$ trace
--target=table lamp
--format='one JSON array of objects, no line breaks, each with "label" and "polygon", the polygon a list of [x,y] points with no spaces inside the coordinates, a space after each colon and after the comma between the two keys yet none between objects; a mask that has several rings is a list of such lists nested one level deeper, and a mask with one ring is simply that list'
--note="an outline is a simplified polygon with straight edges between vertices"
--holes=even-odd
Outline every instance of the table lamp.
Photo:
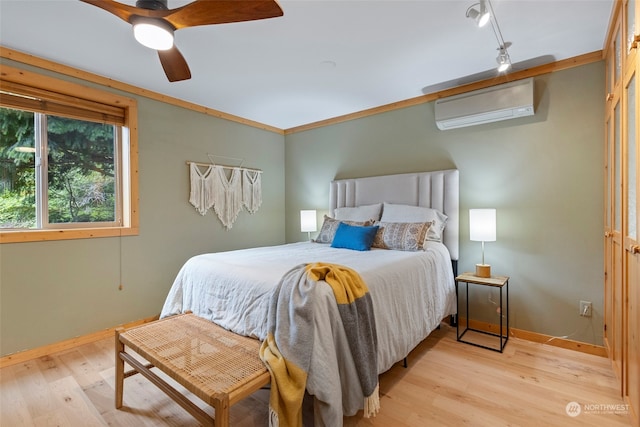
[{"label": "table lamp", "polygon": [[476,270],[475,275],[479,277],[486,278],[491,277],[491,265],[485,264],[484,253],[484,243],[490,241],[496,241],[496,209],[469,209],[470,229],[470,241],[482,241],[482,264],[476,264]]},{"label": "table lamp", "polygon": [[300,213],[301,232],[307,232],[308,234],[309,241],[311,241],[310,233],[317,231],[316,210],[301,210]]}]

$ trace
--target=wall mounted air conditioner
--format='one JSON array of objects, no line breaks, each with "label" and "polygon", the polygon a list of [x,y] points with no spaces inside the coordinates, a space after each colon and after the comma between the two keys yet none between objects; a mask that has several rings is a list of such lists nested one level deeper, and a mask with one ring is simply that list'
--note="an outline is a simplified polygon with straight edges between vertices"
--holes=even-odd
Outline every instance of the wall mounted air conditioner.
[{"label": "wall mounted air conditioner", "polygon": [[534,115],[533,97],[533,78],[525,79],[440,99],[435,102],[435,118],[437,127],[441,130],[445,130]]}]

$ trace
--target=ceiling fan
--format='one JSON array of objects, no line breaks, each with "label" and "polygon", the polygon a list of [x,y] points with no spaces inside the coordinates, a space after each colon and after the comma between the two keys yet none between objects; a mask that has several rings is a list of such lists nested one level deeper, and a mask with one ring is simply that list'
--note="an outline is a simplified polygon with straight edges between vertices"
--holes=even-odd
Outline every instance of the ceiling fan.
[{"label": "ceiling fan", "polygon": [[275,0],[196,0],[179,8],[168,9],[167,0],[136,0],[136,7],[111,0],[80,0],[86,3],[96,6],[109,12],[132,25],[135,38],[142,44],[153,49],[157,50],[161,64],[169,81],[173,82],[190,79],[191,75],[189,68],[183,56],[175,45],[173,39],[174,31],[189,27],[256,20],[282,16],[283,11]]}]

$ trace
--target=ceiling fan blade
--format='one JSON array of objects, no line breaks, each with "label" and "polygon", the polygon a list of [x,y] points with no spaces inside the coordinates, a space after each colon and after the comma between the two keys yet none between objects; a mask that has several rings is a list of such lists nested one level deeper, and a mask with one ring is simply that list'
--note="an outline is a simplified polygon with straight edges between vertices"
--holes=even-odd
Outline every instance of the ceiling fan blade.
[{"label": "ceiling fan blade", "polygon": [[127,22],[129,22],[130,17],[135,14],[139,14],[139,9],[128,5],[117,2],[113,0],[80,0],[83,2],[93,5],[113,14],[118,17]]},{"label": "ceiling fan blade", "polygon": [[283,11],[275,0],[196,0],[180,8],[169,10],[164,19],[170,23],[177,29],[196,26],[256,20],[283,16]]},{"label": "ceiling fan blade", "polygon": [[158,55],[163,68],[169,81],[172,82],[191,79],[191,73],[184,57],[175,45],[173,47],[167,50],[158,50]]}]

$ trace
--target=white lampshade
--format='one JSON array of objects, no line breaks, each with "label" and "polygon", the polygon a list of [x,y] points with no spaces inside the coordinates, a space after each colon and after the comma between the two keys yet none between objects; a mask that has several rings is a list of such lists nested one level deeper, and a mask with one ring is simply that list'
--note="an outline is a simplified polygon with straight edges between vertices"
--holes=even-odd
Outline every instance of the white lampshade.
[{"label": "white lampshade", "polygon": [[482,242],[496,241],[496,209],[470,209],[469,213],[470,225],[470,240],[475,241],[484,241]]},{"label": "white lampshade", "polygon": [[300,216],[301,232],[313,232],[317,231],[317,223],[316,210],[300,210]]},{"label": "white lampshade", "polygon": [[476,276],[486,278],[491,277],[491,265],[485,264],[484,249],[484,243],[490,241],[496,241],[496,209],[469,209],[470,227],[470,241],[482,241],[482,263],[476,265]]}]

